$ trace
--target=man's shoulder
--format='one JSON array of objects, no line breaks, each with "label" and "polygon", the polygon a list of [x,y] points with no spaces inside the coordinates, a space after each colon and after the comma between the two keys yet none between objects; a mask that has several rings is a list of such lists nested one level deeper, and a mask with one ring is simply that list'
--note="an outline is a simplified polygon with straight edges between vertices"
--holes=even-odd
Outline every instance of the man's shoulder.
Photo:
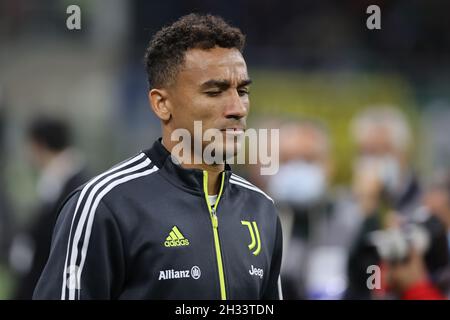
[{"label": "man's shoulder", "polygon": [[231,186],[235,188],[239,191],[248,193],[252,199],[255,199],[256,201],[265,203],[271,206],[275,205],[274,204],[274,200],[264,191],[249,181],[242,177],[234,173],[231,173],[229,181]]},{"label": "man's shoulder", "polygon": [[71,195],[78,194],[78,197],[89,198],[94,198],[99,201],[104,200],[112,194],[121,193],[127,193],[127,189],[131,192],[135,188],[139,188],[139,184],[144,178],[147,179],[159,170],[159,169],[144,152],[139,152],[139,153],[117,164],[97,175],[93,177],[85,183],[73,191]]}]

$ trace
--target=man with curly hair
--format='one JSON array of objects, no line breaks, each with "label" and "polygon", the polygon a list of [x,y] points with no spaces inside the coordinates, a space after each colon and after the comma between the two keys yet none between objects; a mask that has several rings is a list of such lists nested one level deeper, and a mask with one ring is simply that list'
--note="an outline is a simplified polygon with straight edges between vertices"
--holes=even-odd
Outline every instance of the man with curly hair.
[{"label": "man with curly hair", "polygon": [[[239,145],[235,138],[243,135],[249,110],[249,90],[250,80],[242,53],[245,38],[240,30],[227,24],[222,18],[209,15],[190,14],[157,32],[148,46],[145,58],[150,88],[148,94],[150,105],[161,122],[163,136],[148,149],[102,173],[74,191],[62,205],[54,232],[50,256],[35,291],[34,298],[43,299],[281,299],[280,273],[282,242],[281,226],[272,199],[251,183],[233,173],[225,160],[235,156]],[[216,142],[224,161],[206,161],[202,155],[208,145],[202,135],[209,129],[217,130],[225,142]],[[180,131],[189,134],[183,152],[192,155],[181,161],[176,151],[179,141],[172,138]],[[200,135],[195,125],[196,120],[202,122]]]}]

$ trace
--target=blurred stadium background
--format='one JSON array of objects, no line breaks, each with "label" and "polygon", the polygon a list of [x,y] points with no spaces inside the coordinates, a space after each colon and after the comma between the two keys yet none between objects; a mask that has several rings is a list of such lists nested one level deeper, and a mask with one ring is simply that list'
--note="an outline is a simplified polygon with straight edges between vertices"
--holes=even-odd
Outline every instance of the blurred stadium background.
[{"label": "blurred stadium background", "polygon": [[[448,17],[450,2],[411,0],[376,1],[358,0],[335,1],[289,0],[239,0],[217,1],[183,0],[150,1],[140,0],[42,0],[0,0],[0,123],[1,135],[0,170],[1,188],[10,202],[16,226],[25,225],[29,219],[37,198],[35,184],[38,176],[29,164],[25,136],[27,124],[35,115],[46,114],[65,119],[74,131],[76,146],[84,153],[90,172],[96,173],[152,143],[159,133],[159,123],[149,109],[146,94],[146,76],[142,61],[145,48],[153,32],[184,14],[194,12],[218,14],[247,34],[245,55],[252,79],[250,124],[257,124],[260,119],[293,119],[305,117],[321,120],[330,130],[335,171],[333,185],[349,184],[351,179],[351,161],[354,151],[349,125],[354,114],[368,106],[388,105],[403,111],[413,128],[414,141],[413,160],[421,177],[430,177],[438,168],[450,168],[450,21]],[[10,298],[15,282],[13,274],[4,261],[0,270],[0,299]],[[369,31],[366,27],[366,7],[377,3],[381,8],[381,30]],[[66,7],[71,4],[80,5],[82,29],[71,31],[66,28]]]}]

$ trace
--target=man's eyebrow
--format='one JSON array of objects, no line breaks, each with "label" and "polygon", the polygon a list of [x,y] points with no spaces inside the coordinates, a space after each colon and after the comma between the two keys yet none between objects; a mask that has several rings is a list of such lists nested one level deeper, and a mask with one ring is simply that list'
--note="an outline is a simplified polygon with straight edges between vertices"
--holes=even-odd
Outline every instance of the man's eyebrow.
[{"label": "man's eyebrow", "polygon": [[230,81],[226,80],[220,80],[212,79],[203,83],[201,86],[202,89],[214,88],[218,88],[222,90],[224,90],[230,87]]},{"label": "man's eyebrow", "polygon": [[[230,81],[226,80],[216,80],[212,79],[207,81],[202,84],[201,83],[201,88],[204,89],[213,88],[211,87],[216,87],[223,90],[228,89],[231,85]],[[250,79],[246,79],[241,81],[240,81],[237,87],[241,87],[249,85],[252,81]]]},{"label": "man's eyebrow", "polygon": [[244,79],[246,80],[242,80],[238,85],[238,87],[242,87],[250,85],[252,82],[252,80],[250,79]]}]

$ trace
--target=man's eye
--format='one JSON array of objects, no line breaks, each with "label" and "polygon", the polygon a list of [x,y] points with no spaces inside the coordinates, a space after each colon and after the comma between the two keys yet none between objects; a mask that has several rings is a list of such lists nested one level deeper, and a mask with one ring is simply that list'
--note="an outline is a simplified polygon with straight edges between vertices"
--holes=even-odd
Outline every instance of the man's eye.
[{"label": "man's eye", "polygon": [[220,95],[221,91],[209,91],[204,93],[206,94],[206,95],[211,97],[215,97],[219,95]]},{"label": "man's eye", "polygon": [[239,95],[242,96],[249,95],[250,93],[248,89],[239,89],[238,92]]}]

